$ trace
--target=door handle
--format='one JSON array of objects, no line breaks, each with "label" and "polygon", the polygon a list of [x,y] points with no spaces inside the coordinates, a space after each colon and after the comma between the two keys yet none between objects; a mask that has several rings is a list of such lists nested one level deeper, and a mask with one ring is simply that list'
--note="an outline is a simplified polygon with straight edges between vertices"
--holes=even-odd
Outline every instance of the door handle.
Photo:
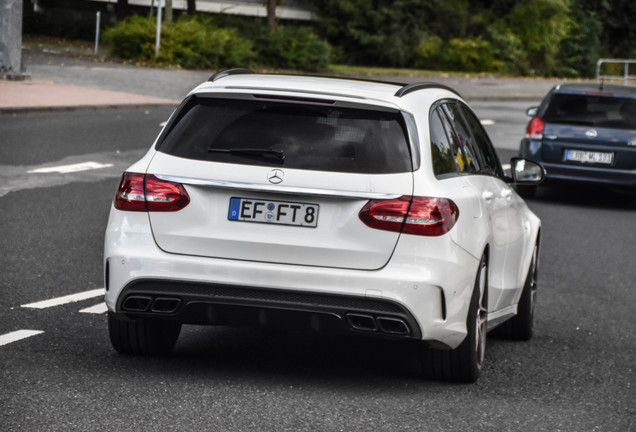
[{"label": "door handle", "polygon": [[483,192],[482,193],[482,198],[487,201],[489,201],[493,199],[494,197],[494,193],[490,191],[485,191]]},{"label": "door handle", "polygon": [[501,196],[507,200],[510,200],[512,196],[512,191],[510,190],[503,190],[501,195],[503,195]]}]

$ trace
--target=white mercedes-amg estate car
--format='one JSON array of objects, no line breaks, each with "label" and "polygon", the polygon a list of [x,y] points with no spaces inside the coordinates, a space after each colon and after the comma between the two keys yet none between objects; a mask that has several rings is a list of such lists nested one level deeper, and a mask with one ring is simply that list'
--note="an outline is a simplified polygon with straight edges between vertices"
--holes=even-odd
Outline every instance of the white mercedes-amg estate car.
[{"label": "white mercedes-amg estate car", "polygon": [[113,203],[105,235],[104,264],[110,338],[115,349],[124,354],[157,355],[172,351],[183,324],[273,326],[416,341],[424,375],[436,379],[475,382],[483,365],[487,331],[494,328],[511,338],[529,339],[532,329],[541,223],[514,190],[516,184],[535,185],[543,179],[543,167],[522,159],[511,160],[511,176],[507,177],[487,135],[475,114],[454,90],[435,83],[401,84],[347,79],[254,73],[242,68],[217,73],[192,91],[173,114],[148,152],[123,174]]}]

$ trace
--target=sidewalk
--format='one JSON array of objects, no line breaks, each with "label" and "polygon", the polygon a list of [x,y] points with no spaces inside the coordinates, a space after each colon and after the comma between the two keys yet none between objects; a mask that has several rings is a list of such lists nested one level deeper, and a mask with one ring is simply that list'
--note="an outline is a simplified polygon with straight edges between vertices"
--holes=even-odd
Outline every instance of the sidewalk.
[{"label": "sidewalk", "polygon": [[[62,53],[35,47],[23,49],[23,60],[27,67],[26,72],[31,75],[31,81],[14,81],[0,80],[0,113],[65,109],[152,105],[177,105],[190,90],[200,83],[206,81],[214,71],[193,71],[177,69],[161,69],[123,64],[94,61],[89,58],[75,58]],[[455,89],[469,101],[540,101],[547,92],[562,80],[486,77],[482,78],[431,76],[389,76],[372,78],[407,83],[430,81],[439,82]]]},{"label": "sidewalk", "polygon": [[26,81],[8,81],[0,80],[0,113],[30,111],[83,108],[111,107],[124,106],[169,105],[177,105],[180,101],[176,100],[146,96],[136,94],[112,91],[48,82]]}]

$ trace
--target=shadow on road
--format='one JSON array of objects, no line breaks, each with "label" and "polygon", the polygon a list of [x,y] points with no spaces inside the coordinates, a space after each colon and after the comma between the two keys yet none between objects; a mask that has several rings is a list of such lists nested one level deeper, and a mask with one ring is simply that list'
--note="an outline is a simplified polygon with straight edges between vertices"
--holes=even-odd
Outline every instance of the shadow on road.
[{"label": "shadow on road", "polygon": [[636,190],[630,190],[591,185],[571,184],[547,184],[539,186],[535,199],[526,199],[530,202],[535,200],[548,203],[553,203],[586,208],[599,208],[623,210],[636,210]]}]

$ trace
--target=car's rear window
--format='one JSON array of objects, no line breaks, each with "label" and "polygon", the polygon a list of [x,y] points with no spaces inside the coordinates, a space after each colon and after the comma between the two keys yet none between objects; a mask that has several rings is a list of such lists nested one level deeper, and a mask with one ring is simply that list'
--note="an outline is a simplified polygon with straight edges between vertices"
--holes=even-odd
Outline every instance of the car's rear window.
[{"label": "car's rear window", "polygon": [[636,99],[614,97],[601,95],[573,94],[554,94],[543,117],[546,122],[603,127],[626,129],[636,129]]},{"label": "car's rear window", "polygon": [[394,173],[407,172],[413,170],[410,153],[407,130],[403,116],[396,110],[381,110],[340,107],[333,104],[307,104],[255,99],[234,99],[193,96],[181,109],[158,145],[156,150],[179,157],[209,161],[250,165],[273,166],[312,170],[358,173]]}]

